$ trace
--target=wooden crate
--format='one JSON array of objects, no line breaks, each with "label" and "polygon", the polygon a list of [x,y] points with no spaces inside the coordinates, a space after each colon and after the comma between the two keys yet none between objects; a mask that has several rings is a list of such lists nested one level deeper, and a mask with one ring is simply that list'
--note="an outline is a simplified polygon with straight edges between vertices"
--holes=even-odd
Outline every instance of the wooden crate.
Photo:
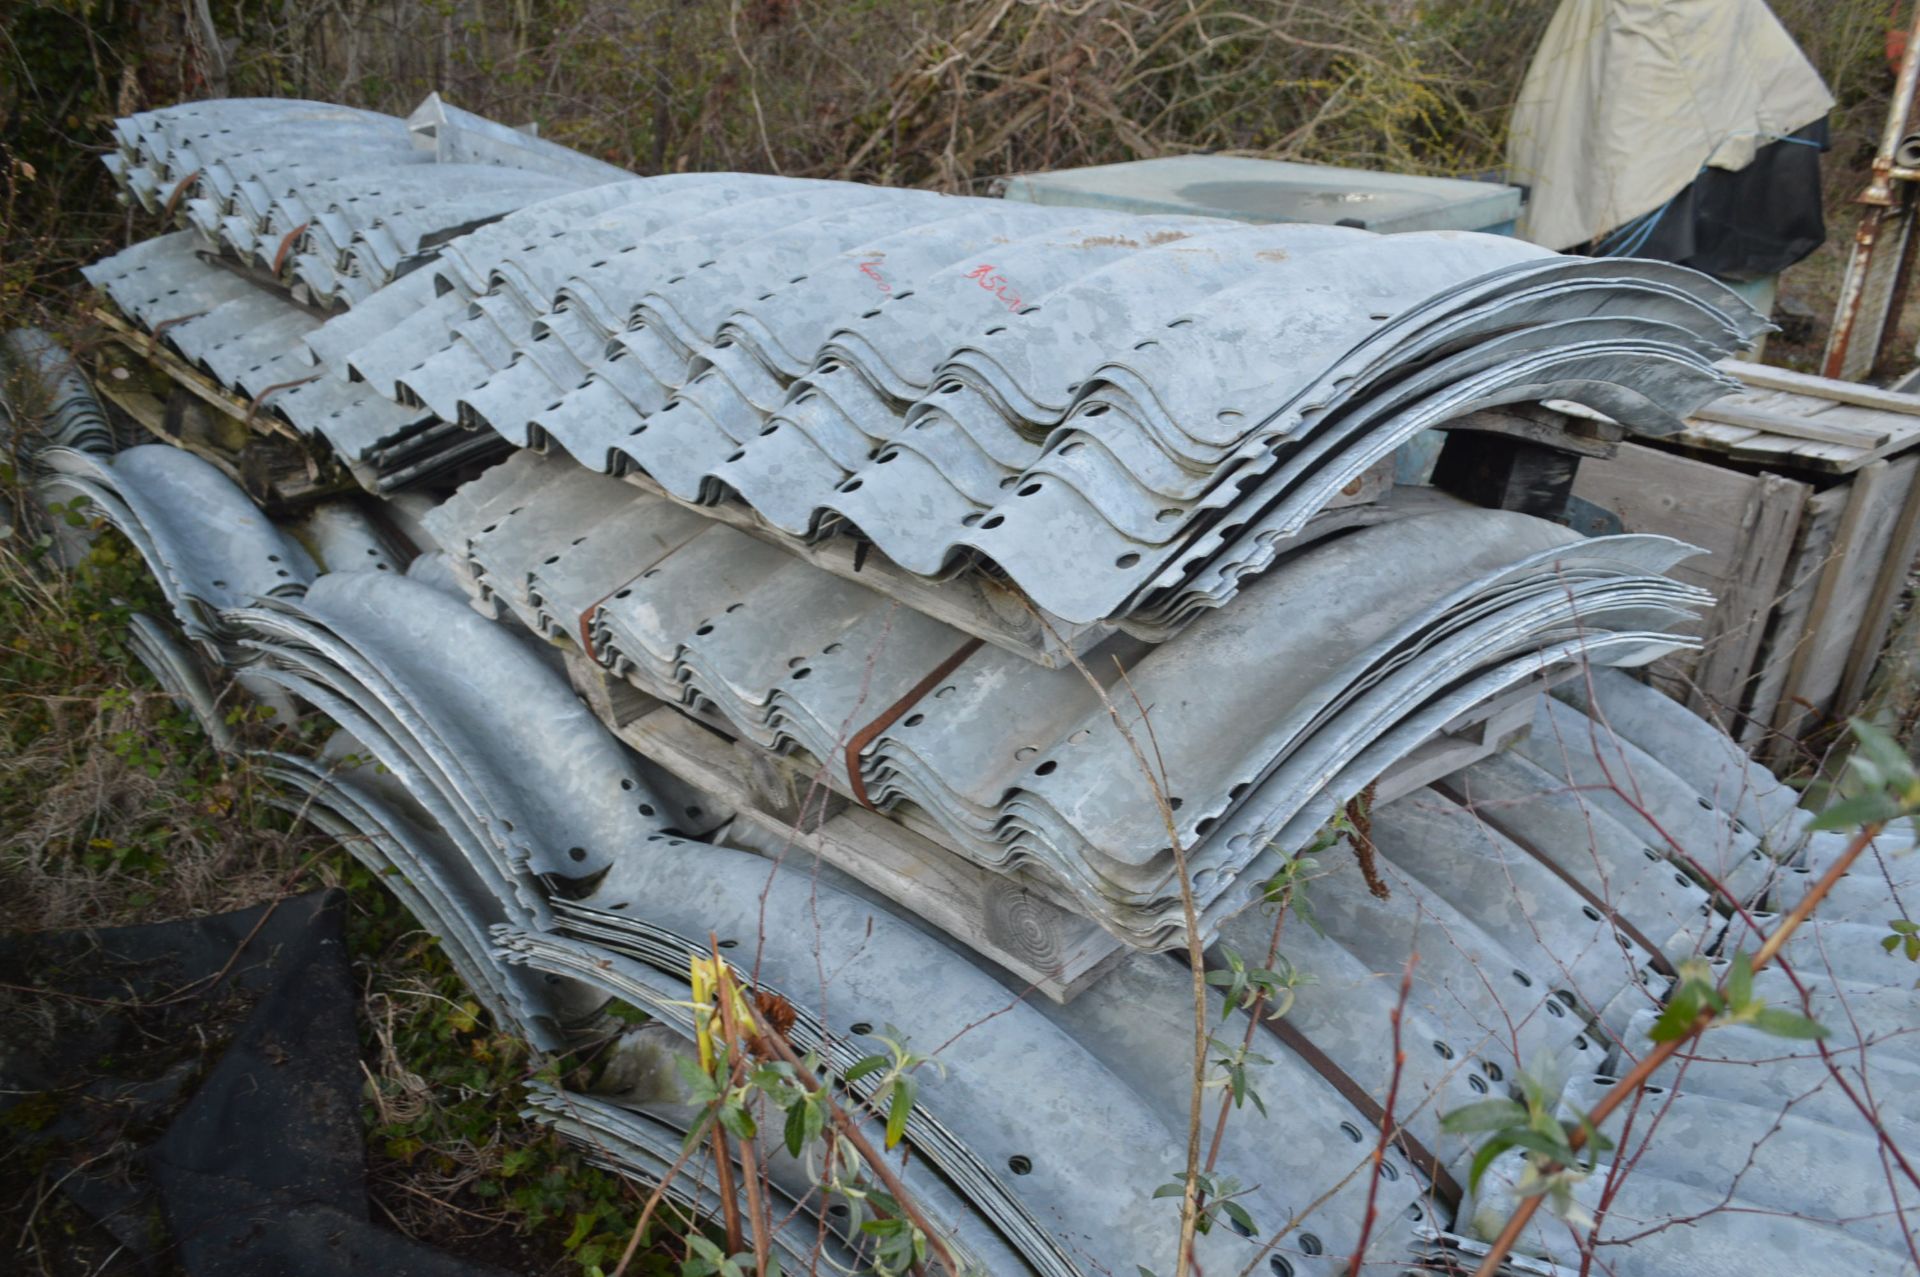
[{"label": "wooden crate", "polygon": [[1710,552],[1683,565],[1676,574],[1714,591],[1721,601],[1699,629],[1703,650],[1656,666],[1655,675],[1697,710],[1715,717],[1769,761],[1786,762],[1806,740],[1858,708],[1879,655],[1920,538],[1920,396],[1731,361],[1721,366],[1748,386],[1701,411],[1683,433],[1658,441],[1623,443],[1613,457],[1584,460],[1574,483],[1574,496],[1617,514],[1626,530],[1672,534]]}]

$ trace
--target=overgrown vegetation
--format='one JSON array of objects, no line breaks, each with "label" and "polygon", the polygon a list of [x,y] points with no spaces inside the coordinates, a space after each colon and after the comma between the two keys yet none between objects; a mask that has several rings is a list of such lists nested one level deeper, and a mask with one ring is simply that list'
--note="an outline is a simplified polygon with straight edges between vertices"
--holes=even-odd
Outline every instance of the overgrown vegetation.
[{"label": "overgrown vegetation", "polygon": [[[1501,168],[1506,116],[1538,37],[1555,6],[1550,0],[609,0],[447,0],[279,6],[232,0],[164,7],[119,0],[0,0],[0,146],[39,175],[7,219],[6,238],[39,239],[59,263],[82,261],[117,224],[94,153],[112,116],[185,98],[249,94],[313,97],[404,113],[431,90],[497,119],[537,122],[545,135],[641,173],[690,169],[768,170],[982,193],[1005,174],[1199,150],[1225,150],[1363,167],[1468,175]],[[1897,16],[1886,0],[1775,0],[1774,6],[1838,96],[1830,177],[1835,207],[1856,191],[1891,89],[1884,33]],[[72,283],[58,270],[43,285]]]},{"label": "overgrown vegetation", "polygon": [[[470,999],[437,947],[370,873],[332,842],[264,802],[266,784],[245,759],[223,758],[129,653],[122,636],[133,611],[165,615],[166,605],[133,547],[106,531],[72,572],[46,570],[49,545],[0,541],[0,846],[0,930],[19,932],[117,925],[224,911],[328,884],[345,888],[350,901],[349,944],[361,986],[368,1081],[364,1114],[373,1197],[390,1220],[418,1239],[500,1263],[511,1255],[527,1274],[588,1272],[619,1254],[631,1236],[641,1197],[632,1184],[585,1165],[577,1151],[517,1115],[533,1065],[525,1045],[495,1030]],[[40,1271],[65,1276],[90,1227],[55,1191],[41,1163],[9,1166],[6,1215],[16,1236],[32,1220]],[[263,746],[285,743],[238,706],[231,716]],[[663,1258],[648,1251],[630,1273],[672,1272]],[[8,472],[4,492],[20,508],[19,484]]]}]

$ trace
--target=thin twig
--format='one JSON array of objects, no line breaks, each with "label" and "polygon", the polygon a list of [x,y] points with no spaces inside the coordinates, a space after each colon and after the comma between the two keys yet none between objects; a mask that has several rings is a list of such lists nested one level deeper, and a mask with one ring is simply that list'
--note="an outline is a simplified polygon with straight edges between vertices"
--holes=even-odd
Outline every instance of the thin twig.
[{"label": "thin twig", "polygon": [[[1635,1095],[1660,1066],[1709,1027],[1716,1016],[1713,1010],[1705,1007],[1682,1035],[1659,1043],[1607,1091],[1584,1122],[1568,1133],[1568,1145],[1576,1154],[1586,1143],[1588,1129],[1596,1129],[1623,1103]],[[1756,974],[1768,964],[1872,842],[1882,827],[1871,823],[1860,830],[1819,881],[1764,941],[1750,967]],[[1527,1196],[1519,1204],[1476,1271],[1476,1277],[1497,1277],[1498,1270],[1537,1210],[1545,1193]]]},{"label": "thin twig", "polygon": [[[827,1096],[827,1113],[836,1130],[853,1145],[862,1159],[874,1172],[912,1225],[922,1233],[934,1257],[952,1277],[961,1277],[961,1269],[940,1237],[914,1203],[911,1196],[890,1165],[846,1111]],[[757,1040],[792,1069],[795,1080],[811,1093],[818,1093],[823,1087],[778,1028],[769,1025]]]},{"label": "thin twig", "polygon": [[1372,1155],[1373,1174],[1369,1183],[1366,1207],[1360,1234],[1351,1257],[1347,1277],[1359,1277],[1370,1236],[1378,1215],[1377,1199],[1387,1150],[1397,1129],[1394,1115],[1406,1059],[1402,1038],[1403,1015],[1410,997],[1413,972],[1419,960],[1418,952],[1412,952],[1404,965],[1396,1002],[1390,1012],[1391,1037],[1393,1060],[1388,1088],[1380,1124],[1380,1134]]}]

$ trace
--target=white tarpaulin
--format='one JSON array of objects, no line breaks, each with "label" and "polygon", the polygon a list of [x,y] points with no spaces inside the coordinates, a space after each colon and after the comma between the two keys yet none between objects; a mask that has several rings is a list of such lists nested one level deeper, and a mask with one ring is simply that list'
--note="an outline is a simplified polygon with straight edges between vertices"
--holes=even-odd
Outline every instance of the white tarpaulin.
[{"label": "white tarpaulin", "polygon": [[1508,149],[1509,181],[1531,187],[1531,199],[1518,227],[1521,236],[1555,250],[1580,244],[1660,207],[1692,182],[1704,166],[1743,169],[1759,147],[1823,118],[1834,103],[1821,78],[1762,0],[1564,0],[1535,55],[1514,110]]}]

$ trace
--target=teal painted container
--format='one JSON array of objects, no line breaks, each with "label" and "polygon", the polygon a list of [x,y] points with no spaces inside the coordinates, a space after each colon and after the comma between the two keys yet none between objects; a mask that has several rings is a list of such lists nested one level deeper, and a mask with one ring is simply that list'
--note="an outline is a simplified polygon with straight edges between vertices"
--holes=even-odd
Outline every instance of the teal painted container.
[{"label": "teal painted container", "polygon": [[1006,180],[1003,197],[1038,204],[1076,206],[1128,212],[1212,216],[1250,222],[1346,223],[1385,233],[1434,230],[1467,230],[1511,235],[1523,197],[1519,187],[1487,182],[1368,171],[1237,156],[1185,155],[1013,177]]}]

